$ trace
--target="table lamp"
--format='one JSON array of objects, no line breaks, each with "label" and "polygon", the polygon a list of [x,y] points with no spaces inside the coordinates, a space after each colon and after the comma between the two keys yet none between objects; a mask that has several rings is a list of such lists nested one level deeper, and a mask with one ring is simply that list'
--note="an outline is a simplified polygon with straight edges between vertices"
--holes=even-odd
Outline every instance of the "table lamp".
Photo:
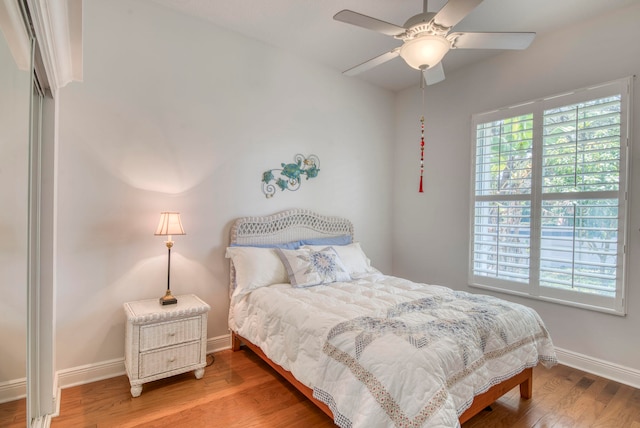
[{"label": "table lamp", "polygon": [[161,305],[177,304],[177,299],[171,294],[170,285],[170,267],[171,249],[173,245],[172,235],[186,235],[185,234],[181,221],[179,212],[161,212],[160,219],[155,235],[158,236],[168,236],[168,238],[165,242],[168,250],[168,262],[167,285],[166,294],[159,299]]}]

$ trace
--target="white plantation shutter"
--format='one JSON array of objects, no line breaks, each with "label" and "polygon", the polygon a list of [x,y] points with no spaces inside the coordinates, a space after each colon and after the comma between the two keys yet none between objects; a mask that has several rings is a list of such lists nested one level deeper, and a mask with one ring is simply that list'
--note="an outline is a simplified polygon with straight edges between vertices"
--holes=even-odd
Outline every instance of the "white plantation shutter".
[{"label": "white plantation shutter", "polygon": [[474,227],[475,238],[473,256],[474,270],[478,275],[512,281],[528,283],[530,264],[529,256],[530,236],[529,216],[531,205],[531,172],[532,164],[531,149],[533,141],[533,114],[527,114],[479,124],[476,129],[476,167]]},{"label": "white plantation shutter", "polygon": [[469,282],[475,286],[484,287],[616,313],[623,314],[624,274],[626,223],[626,194],[628,147],[627,131],[631,78],[617,81],[473,117],[473,139],[474,155],[472,197],[472,225]]}]

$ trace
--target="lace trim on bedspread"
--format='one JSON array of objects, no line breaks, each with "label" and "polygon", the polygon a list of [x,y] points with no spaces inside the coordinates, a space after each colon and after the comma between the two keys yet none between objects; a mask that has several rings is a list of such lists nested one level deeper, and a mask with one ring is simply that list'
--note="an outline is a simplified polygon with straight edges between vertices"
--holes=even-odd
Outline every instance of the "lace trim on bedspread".
[{"label": "lace trim on bedspread", "polygon": [[325,343],[323,350],[327,355],[347,366],[356,378],[364,384],[381,407],[398,428],[406,428],[413,427],[418,428],[423,426],[425,421],[429,419],[447,400],[448,394],[444,387],[439,389],[435,394],[414,418],[409,418],[402,410],[400,405],[393,397],[380,381],[370,372],[358,363],[356,359],[351,356],[347,353],[341,351],[329,343]]},{"label": "lace trim on bedspread", "polygon": [[338,411],[337,406],[334,399],[332,395],[323,390],[318,388],[314,388],[313,393],[314,398],[315,398],[326,404],[332,412],[333,414],[335,424],[342,428],[352,428],[352,424],[351,420],[342,414]]},{"label": "lace trim on bedspread", "polygon": [[[386,317],[376,317],[364,316],[340,323],[330,330],[322,351],[332,359],[344,365],[367,389],[397,427],[420,427],[445,404],[449,396],[449,390],[490,360],[500,358],[524,346],[549,338],[548,332],[535,312],[527,307],[507,303],[495,298],[454,291],[448,294],[424,298],[396,305],[388,310]],[[447,374],[446,381],[432,396],[413,418],[409,417],[379,379],[358,361],[368,346],[378,338],[390,334],[403,339],[413,347],[419,349],[427,346],[444,337],[454,341],[462,356],[462,368],[453,374]],[[354,333],[354,356],[338,348],[329,342],[338,336],[349,332]],[[510,320],[517,319],[528,325],[530,332],[524,337],[513,337],[504,315],[512,311]],[[425,316],[425,323],[409,324],[397,318],[405,314],[419,312]],[[512,375],[519,373],[523,368],[535,366],[540,361],[555,363],[555,355],[538,355],[538,360],[525,362]],[[505,378],[495,375],[477,394],[484,392]],[[458,409],[459,414],[467,409],[472,399]],[[489,338],[493,339],[492,349],[486,349]],[[496,338],[503,343],[496,348]],[[323,391],[325,397],[334,397]]]}]

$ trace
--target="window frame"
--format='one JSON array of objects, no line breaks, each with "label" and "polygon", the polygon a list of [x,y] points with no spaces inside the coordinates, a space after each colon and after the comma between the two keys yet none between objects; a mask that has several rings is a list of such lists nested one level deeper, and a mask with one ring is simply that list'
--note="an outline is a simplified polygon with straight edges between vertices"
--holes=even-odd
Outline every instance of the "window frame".
[{"label": "window frame", "polygon": [[[629,202],[628,198],[631,154],[632,76],[523,103],[483,113],[473,114],[471,122],[471,167],[468,281],[469,286],[504,293],[623,316],[627,314],[626,302],[629,224],[628,219]],[[542,167],[544,112],[551,109],[589,101],[620,94],[620,148],[618,206],[618,229],[616,281],[615,297],[609,297],[540,285],[541,207],[543,202],[555,199],[544,197],[542,187]],[[528,283],[505,280],[500,278],[474,274],[474,260],[476,225],[476,201],[515,201],[530,201],[530,241],[529,274]],[[531,190],[529,194],[500,195],[483,196],[476,194],[477,164],[477,139],[478,125],[508,119],[529,114],[533,114],[532,143],[532,163]],[[567,193],[567,199],[578,199],[582,193]]]}]

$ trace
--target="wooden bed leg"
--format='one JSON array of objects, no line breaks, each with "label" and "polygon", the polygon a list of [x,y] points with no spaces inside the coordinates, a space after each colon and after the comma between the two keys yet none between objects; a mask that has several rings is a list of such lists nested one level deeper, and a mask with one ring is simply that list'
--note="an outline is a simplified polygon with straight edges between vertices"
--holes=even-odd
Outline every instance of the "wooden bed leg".
[{"label": "wooden bed leg", "polygon": [[532,398],[533,380],[533,368],[524,369],[528,375],[525,381],[520,384],[520,395],[522,399],[528,399]]},{"label": "wooden bed leg", "polygon": [[240,350],[241,345],[241,341],[237,335],[233,332],[231,333],[232,345],[232,351],[234,351],[235,352]]},{"label": "wooden bed leg", "polygon": [[518,386],[520,387],[520,394],[521,398],[526,399],[532,398],[533,373],[533,368],[527,368],[518,374],[506,380],[499,384],[495,385],[485,392],[476,396],[471,406],[463,413],[459,417],[460,424],[462,424],[489,406],[504,394]]}]

